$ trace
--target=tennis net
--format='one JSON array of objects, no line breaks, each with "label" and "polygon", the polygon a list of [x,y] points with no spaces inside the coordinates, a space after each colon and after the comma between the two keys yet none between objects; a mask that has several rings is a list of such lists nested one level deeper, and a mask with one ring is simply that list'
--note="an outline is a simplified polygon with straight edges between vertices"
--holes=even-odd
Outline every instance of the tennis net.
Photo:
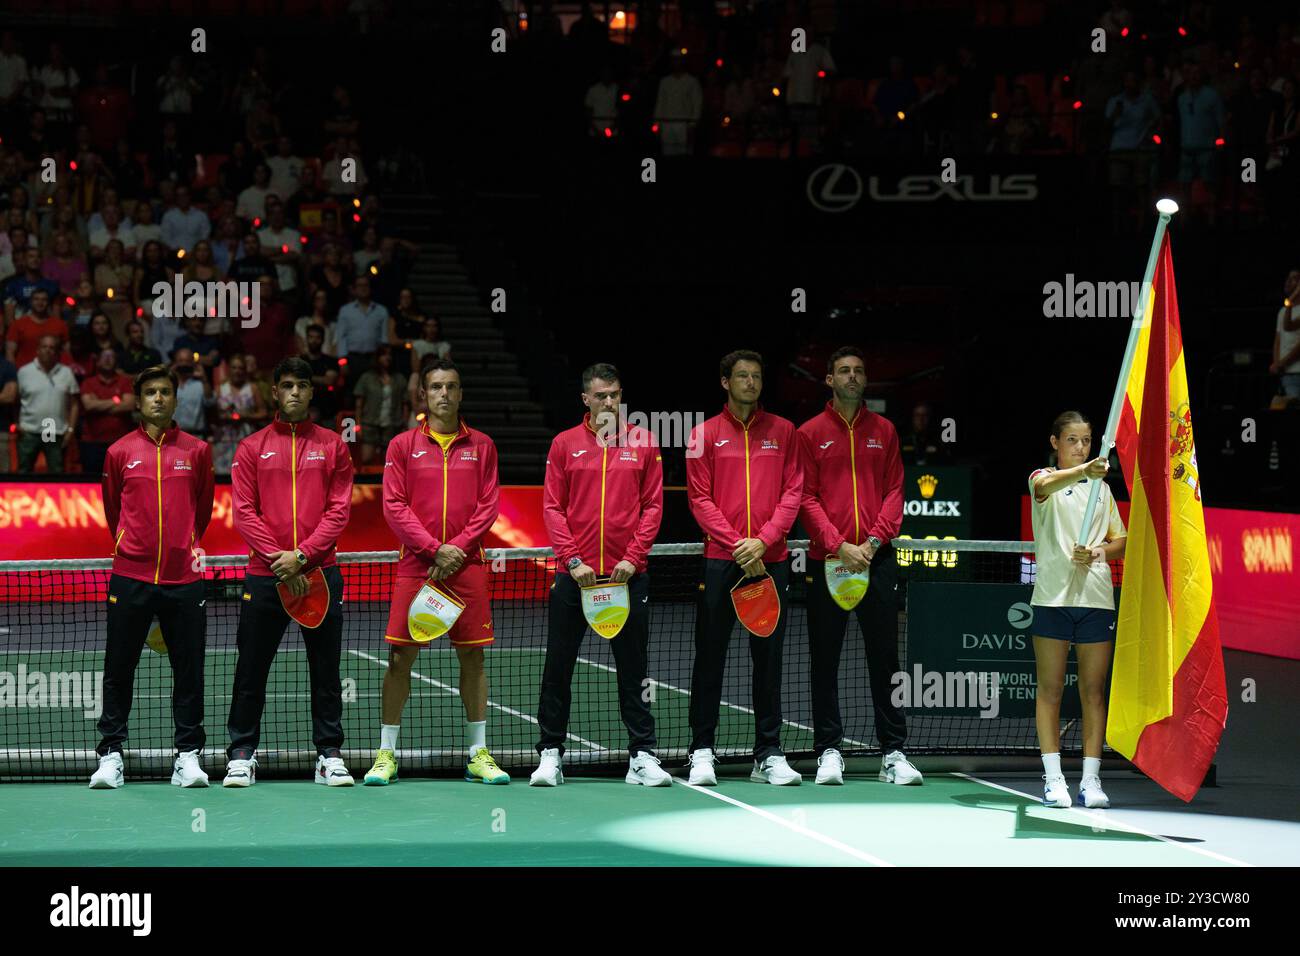
[{"label": "tennis net", "polygon": [[[899,568],[897,610],[900,671],[895,687],[908,711],[908,755],[1035,755],[1030,594],[1034,571],[1032,543],[898,539],[894,542]],[[82,779],[93,770],[102,702],[106,596],[111,562],[105,559],[0,562],[0,781]],[[536,760],[537,706],[545,657],[548,590],[556,569],[551,549],[488,550],[496,641],[486,652],[489,683],[488,743],[500,763],[513,773],[529,770]],[[660,756],[668,766],[684,759],[691,739],[688,717],[696,606],[703,572],[702,544],[660,544],[650,553],[651,621],[647,693],[655,716]],[[383,638],[397,558],[396,551],[339,554],[346,589],[342,664],[346,761],[355,774],[368,769],[379,739],[381,690],[388,653]],[[446,640],[436,641],[422,652],[414,668],[398,752],[403,774],[459,770],[465,761],[463,708],[459,699],[457,658]],[[597,772],[625,768],[627,739],[619,714],[613,655],[607,642],[588,630],[575,671],[566,764]],[[300,629],[291,623],[270,673],[258,771],[269,776],[307,773],[316,758],[311,739],[309,678]],[[222,767],[236,655],[236,635],[246,556],[206,557],[208,623],[205,674],[206,767]],[[793,568],[784,651],[782,744],[791,759],[812,756],[813,724],[806,614],[806,541],[791,541]],[[137,673],[126,758],[131,777],[166,776],[172,761],[171,673],[165,657],[145,647]],[[838,673],[846,756],[878,753],[864,644],[857,621],[851,614]],[[720,760],[748,759],[754,742],[749,653],[743,630],[735,629],[729,649],[716,747]],[[1062,753],[1079,754],[1078,700],[1067,677]]]}]

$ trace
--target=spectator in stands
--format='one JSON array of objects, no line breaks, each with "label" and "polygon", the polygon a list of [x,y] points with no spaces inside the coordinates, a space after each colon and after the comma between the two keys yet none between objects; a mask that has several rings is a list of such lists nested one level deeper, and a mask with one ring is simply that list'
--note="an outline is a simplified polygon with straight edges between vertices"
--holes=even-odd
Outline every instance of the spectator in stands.
[{"label": "spectator in stands", "polygon": [[58,360],[63,345],[57,335],[40,336],[34,358],[18,366],[17,381],[20,405],[18,450],[20,472],[32,472],[39,455],[44,454],[47,470],[52,473],[62,473],[66,445],[75,431],[79,415],[79,386],[71,370]]},{"label": "spectator in stands", "polygon": [[16,428],[15,412],[18,407],[17,367],[6,358],[0,356],[0,474],[8,473],[11,469],[10,461],[11,457],[10,443],[11,428]]},{"label": "spectator in stands", "polygon": [[137,159],[128,140],[124,138],[119,138],[109,158],[104,161],[105,168],[119,193],[127,197],[139,195],[144,190],[144,170]]},{"label": "spectator in stands", "polygon": [[819,37],[809,44],[805,52],[791,52],[787,58],[783,70],[785,99],[790,120],[799,138],[817,148],[819,141],[818,109],[827,79],[836,69],[835,62],[826,46],[824,37]]},{"label": "spectator in stands", "polygon": [[370,267],[376,263],[380,257],[380,243],[378,230],[371,225],[365,229],[362,235],[362,244],[353,254],[353,268],[357,275],[370,272]]},{"label": "spectator in stands", "polygon": [[418,253],[418,246],[410,241],[393,237],[384,237],[380,242],[380,256],[370,269],[372,276],[372,292],[375,299],[391,309],[396,307],[400,292],[406,285],[415,257]]},{"label": "spectator in stands", "polygon": [[5,251],[0,254],[0,281],[7,285],[8,280],[16,274],[18,268],[22,267],[26,251],[30,246],[29,234],[25,226],[15,225],[7,228],[4,234],[5,241]]},{"label": "spectator in stands", "polygon": [[[368,182],[362,161],[360,148],[354,142],[340,136],[334,143],[332,156],[322,167],[322,177],[325,187],[331,196],[342,202],[349,202],[354,197],[362,194]],[[344,178],[345,170],[349,175]]]},{"label": "spectator in stands", "polygon": [[374,356],[374,366],[370,368],[357,380],[354,388],[356,419],[360,423],[359,464],[363,466],[371,463],[377,454],[382,457],[389,442],[405,427],[406,415],[404,383],[394,374],[391,347],[385,344],[378,346]]},{"label": "spectator in stands", "polygon": [[257,160],[243,139],[234,141],[227,159],[223,164],[218,176],[222,190],[226,195],[239,197],[244,190],[253,184]]},{"label": "spectator in stands", "polygon": [[695,131],[702,114],[703,104],[703,90],[698,79],[686,72],[685,59],[679,50],[670,56],[670,74],[660,79],[653,117],[659,126],[661,149],[664,156],[690,155],[693,151]]},{"label": "spectator in stands", "polygon": [[94,374],[101,354],[106,349],[112,349],[115,353],[120,350],[121,344],[113,335],[110,320],[102,311],[95,311],[85,325],[70,328],[71,342],[72,369],[79,379]]},{"label": "spectator in stands", "polygon": [[[286,208],[287,221],[297,228],[306,230],[309,224],[303,220],[303,206],[316,206],[330,202],[330,196],[321,183],[318,167],[304,164],[299,173],[299,187],[287,201]],[[331,222],[330,236],[323,237],[326,242],[334,235],[342,239],[342,234],[338,227],[338,214],[336,208],[320,210],[320,231],[324,233],[327,215]],[[315,252],[309,244],[309,251]]]},{"label": "spectator in stands", "polygon": [[224,195],[219,186],[211,185],[204,191],[203,202],[197,206],[208,218],[211,223],[215,224],[234,213],[234,203],[233,199]]},{"label": "spectator in stands", "polygon": [[238,330],[242,351],[256,361],[256,366],[250,365],[249,374],[253,375],[255,366],[270,371],[293,348],[294,319],[289,307],[276,292],[274,276],[265,273],[260,279],[260,302],[258,322],[255,326],[245,328],[241,326]]},{"label": "spectator in stands", "polygon": [[140,258],[145,245],[150,242],[162,243],[162,235],[161,226],[156,223],[151,203],[142,200],[136,203],[131,230],[136,246],[136,251],[134,256],[127,250],[128,258]]},{"label": "spectator in stands", "polygon": [[[103,216],[104,210],[110,207],[117,207],[121,213],[120,194],[116,188],[108,187],[102,191],[98,208],[85,219],[85,227],[88,233],[94,233],[104,228],[104,220]],[[122,215],[120,219],[121,224],[128,227],[132,226],[132,221],[128,216]]]},{"label": "spectator in stands", "polygon": [[[19,50],[15,34],[12,30],[6,30],[0,38],[0,126],[6,129],[11,129],[16,125],[29,85],[28,62]],[[0,467],[8,468],[8,456],[0,454]]]},{"label": "spectator in stands", "polygon": [[1247,85],[1231,101],[1229,107],[1229,123],[1232,132],[1230,139],[1239,158],[1267,155],[1268,145],[1269,121],[1277,107],[1280,98],[1278,94],[1268,88],[1266,75],[1260,67],[1251,69]]},{"label": "spectator in stands", "polygon": [[237,216],[249,223],[259,220],[266,220],[265,201],[270,192],[269,185],[271,173],[269,167],[264,163],[258,163],[253,169],[253,182],[239,194],[235,211]]},{"label": "spectator in stands", "polygon": [[935,66],[930,88],[920,96],[914,109],[922,132],[922,146],[925,153],[946,156],[952,155],[955,143],[953,136],[956,114],[956,87],[945,63],[939,62]]},{"label": "spectator in stands", "polygon": [[385,306],[372,300],[370,275],[362,272],[353,281],[353,300],[340,309],[336,325],[336,336],[339,357],[348,359],[348,373],[353,383],[369,367],[380,344],[387,338],[389,313]]},{"label": "spectator in stands", "polygon": [[1013,90],[1011,102],[1005,118],[997,127],[999,135],[991,145],[1000,152],[1015,155],[1024,153],[1036,148],[1041,141],[1043,128],[1041,119],[1034,110],[1030,98],[1028,88],[1022,84],[1016,84]]},{"label": "spectator in stands", "polygon": [[49,123],[57,127],[67,127],[73,121],[73,99],[80,81],[76,70],[67,64],[61,44],[53,41],[49,47],[49,62],[36,70],[31,76],[39,93],[38,106],[44,110]]},{"label": "spectator in stands", "polygon": [[1106,104],[1105,117],[1111,125],[1109,168],[1109,182],[1112,188],[1113,216],[1117,225],[1139,207],[1145,211],[1147,195],[1156,169],[1157,156],[1152,139],[1160,119],[1160,109],[1154,98],[1142,89],[1136,71],[1127,71],[1124,76],[1124,89]]},{"label": "spectator in stands", "polygon": [[265,161],[271,172],[269,187],[270,191],[286,202],[295,194],[299,187],[301,174],[304,166],[304,161],[293,153],[291,140],[286,136],[280,136],[277,140],[276,154]]},{"label": "spectator in stands", "polygon": [[395,309],[389,323],[389,341],[394,344],[417,340],[424,333],[426,316],[420,307],[413,290],[408,287],[402,287],[395,299]]},{"label": "spectator in stands", "polygon": [[191,252],[199,241],[208,238],[211,233],[211,222],[202,211],[192,206],[190,189],[182,183],[176,187],[176,206],[170,209],[163,215],[161,224],[163,244],[171,251],[179,254]]},{"label": "spectator in stands", "polygon": [[164,181],[170,181],[176,184],[189,182],[193,172],[194,162],[193,155],[181,141],[178,125],[174,120],[166,120],[162,127],[162,137],[151,158],[155,179],[160,185]]},{"label": "spectator in stands", "polygon": [[219,221],[216,234],[211,243],[212,254],[214,264],[224,276],[229,274],[236,259],[242,253],[242,243],[238,220],[235,215],[231,214],[222,217]]},{"label": "spectator in stands", "polygon": [[323,125],[324,131],[331,137],[350,137],[359,134],[359,122],[353,107],[349,91],[343,85],[339,84],[334,87],[331,95],[332,103],[329,116]]},{"label": "spectator in stands", "polygon": [[131,319],[126,325],[126,342],[119,354],[119,368],[126,374],[134,376],[144,369],[163,364],[162,354],[147,343],[145,323],[137,319]]},{"label": "spectator in stands", "polygon": [[888,75],[879,82],[875,94],[873,103],[878,114],[887,126],[896,126],[900,121],[896,115],[900,112],[906,114],[917,100],[919,95],[915,82],[905,73],[903,57],[894,54],[889,60]]},{"label": "spectator in stands", "polygon": [[265,275],[276,275],[276,266],[262,252],[259,238],[255,233],[249,232],[244,237],[242,243],[242,255],[237,258],[228,273],[229,277],[242,282],[257,282]]},{"label": "spectator in stands", "polygon": [[727,65],[728,77],[723,94],[723,113],[725,126],[737,136],[743,135],[747,130],[749,121],[756,108],[758,97],[754,81],[746,72],[739,60],[733,60]]},{"label": "spectator in stands", "polygon": [[119,243],[123,250],[124,257],[131,259],[136,257],[139,240],[135,232],[134,226],[124,223],[118,205],[109,205],[101,213],[102,220],[100,228],[91,230],[88,238],[91,261],[98,261],[104,258],[108,244],[114,241]]},{"label": "spectator in stands", "polygon": [[957,127],[958,146],[960,151],[981,152],[985,149],[987,122],[992,110],[993,79],[989,71],[980,66],[976,52],[969,44],[962,44],[957,50],[955,118]]},{"label": "spectator in stands", "polygon": [[1270,374],[1279,375],[1283,392],[1291,400],[1300,400],[1300,269],[1292,269],[1284,284],[1284,303],[1278,313],[1273,349],[1273,359],[1269,367]]},{"label": "spectator in stands", "polygon": [[415,354],[417,368],[426,356],[433,355],[438,358],[449,358],[451,353],[451,344],[441,338],[440,321],[438,317],[434,315],[423,316],[423,327],[419,337],[412,341],[412,349]]},{"label": "spectator in stands", "polygon": [[210,371],[222,363],[222,358],[219,339],[215,336],[204,334],[205,317],[197,315],[186,315],[183,320],[184,332],[176,338],[173,347],[174,352],[184,352],[189,354],[190,361],[199,363]]},{"label": "spectator in stands", "polygon": [[27,129],[16,137],[15,145],[24,156],[34,158],[30,161],[35,165],[35,158],[51,155],[55,152],[57,138],[49,127],[45,110],[38,106],[28,111]]},{"label": "spectator in stands", "polygon": [[133,284],[134,266],[125,260],[123,243],[119,240],[109,240],[104,250],[104,259],[95,266],[93,283],[95,296],[103,302],[102,307],[109,317],[115,333],[120,336],[133,314]]},{"label": "spectator in stands", "polygon": [[[57,314],[58,308],[54,303],[58,294],[58,283],[43,275],[41,267],[42,260],[40,251],[29,246],[23,254],[23,271],[6,282],[4,293],[6,320],[11,323],[15,316],[27,311],[31,307],[33,293],[41,289],[46,295],[46,305],[53,308]],[[33,341],[33,354],[35,345]]]},{"label": "spectator in stands", "polygon": [[1216,182],[1215,141],[1225,133],[1226,118],[1223,102],[1213,87],[1204,83],[1202,68],[1197,64],[1190,64],[1187,70],[1187,80],[1177,100],[1181,131],[1179,181],[1186,184],[1201,179],[1212,192]]},{"label": "spectator in stands", "polygon": [[162,117],[178,123],[178,128],[188,134],[193,112],[194,98],[200,93],[202,88],[198,81],[188,73],[184,58],[180,56],[173,56],[169,62],[168,71],[155,82],[159,95],[158,114]]},{"label": "spectator in stands", "polygon": [[219,337],[230,332],[230,316],[218,314],[217,295],[208,295],[207,283],[221,283],[225,277],[214,261],[211,243],[207,240],[202,240],[195,245],[192,256],[187,256],[182,274],[183,281],[187,283],[194,282],[203,284],[206,304],[205,313],[206,317],[203,330],[205,335]]},{"label": "spectator in stands", "polygon": [[331,324],[339,309],[348,301],[351,276],[351,270],[345,268],[340,249],[337,245],[331,244],[325,247],[322,262],[311,269],[309,276],[309,289],[314,301],[315,294],[322,291],[326,297],[326,307],[320,317],[329,319],[326,324]]},{"label": "spectator in stands", "polygon": [[600,79],[588,88],[584,97],[584,105],[588,121],[588,131],[590,136],[602,141],[608,137],[616,137],[618,133],[618,114],[619,88],[614,76],[613,68],[607,63],[601,70]]},{"label": "spectator in stands", "polygon": [[214,469],[218,474],[229,474],[238,443],[268,421],[270,414],[258,390],[249,379],[246,359],[241,355],[235,354],[227,362],[228,377],[218,389],[216,403],[216,424],[213,447]]},{"label": "spectator in stands", "polygon": [[264,98],[257,101],[247,116],[245,124],[245,137],[253,149],[264,154],[269,150],[272,144],[281,134],[280,120],[274,113],[269,99]]},{"label": "spectator in stands", "polygon": [[338,358],[326,347],[327,327],[314,323],[306,327],[304,334],[305,346],[302,356],[312,368],[313,394],[310,409],[312,419],[326,427],[334,429],[338,407],[337,396],[340,380]]},{"label": "spectator in stands", "polygon": [[914,465],[941,465],[951,463],[951,453],[947,444],[941,440],[932,425],[932,409],[928,403],[922,402],[913,407],[910,428],[900,429],[900,450],[905,464]]},{"label": "spectator in stands", "polygon": [[1295,81],[1288,78],[1281,84],[1281,91],[1270,116],[1267,137],[1269,152],[1265,167],[1272,205],[1278,208],[1287,209],[1291,208],[1296,196],[1297,179],[1300,179],[1300,156],[1296,155],[1300,143],[1300,109],[1297,102]]},{"label": "spectator in stands", "polygon": [[1102,14],[1097,24],[1107,32],[1109,42],[1118,43],[1121,38],[1121,32],[1127,28],[1131,28],[1133,24],[1132,15],[1125,6],[1123,0],[1111,0],[1109,9]]},{"label": "spectator in stands", "polygon": [[284,203],[277,198],[266,202],[267,222],[258,233],[262,254],[275,264],[279,290],[289,300],[295,299],[299,284],[299,271],[301,267],[301,235],[286,224]]},{"label": "spectator in stands", "polygon": [[62,317],[74,332],[79,328],[83,328],[88,325],[94,314],[99,311],[97,298],[92,281],[87,277],[80,280],[69,305],[66,298]]},{"label": "spectator in stands", "polygon": [[[164,258],[163,245],[157,241],[148,241],[143,247],[140,261],[135,270],[133,281],[133,299],[146,316],[151,317],[155,331],[159,328],[152,305],[156,294],[155,289],[158,284],[172,285],[174,277],[174,271]],[[171,355],[171,340],[160,341],[155,335],[154,344],[165,355]]]},{"label": "spectator in stands", "polygon": [[208,415],[215,402],[212,387],[204,366],[193,361],[192,354],[178,347],[173,356],[172,368],[178,377],[177,404],[173,419],[184,432],[203,438],[208,432]]},{"label": "spectator in stands", "polygon": [[331,309],[327,291],[322,288],[315,288],[311,295],[312,310],[310,314],[300,317],[295,324],[295,345],[298,351],[303,353],[307,351],[306,333],[313,325],[321,327],[323,336],[322,351],[336,356],[336,344],[334,330],[334,323],[337,311]]},{"label": "spectator in stands", "polygon": [[42,263],[42,274],[57,283],[58,293],[66,297],[75,294],[80,283],[90,277],[85,258],[74,254],[71,238],[65,233],[60,233],[53,241],[51,254]]},{"label": "spectator in stands", "polygon": [[[129,123],[133,115],[131,95],[126,87],[111,82],[107,65],[101,61],[95,68],[92,85],[84,89],[77,97],[77,113],[82,122],[88,125],[92,147],[104,155],[112,154],[117,143],[127,135]],[[116,171],[111,164],[109,171],[117,182]]]},{"label": "spectator in stands", "polygon": [[86,376],[80,383],[80,400],[83,412],[79,452],[83,472],[96,476],[103,471],[104,459],[109,446],[129,432],[132,427],[132,415],[136,407],[132,378],[122,373],[118,367],[118,352],[112,348],[106,348],[95,355],[94,373]]}]

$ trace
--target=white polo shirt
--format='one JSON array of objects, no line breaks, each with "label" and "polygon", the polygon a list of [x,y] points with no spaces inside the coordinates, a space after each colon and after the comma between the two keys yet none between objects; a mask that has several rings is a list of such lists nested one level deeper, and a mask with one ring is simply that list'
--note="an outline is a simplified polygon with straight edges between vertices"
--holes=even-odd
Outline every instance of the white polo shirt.
[{"label": "white polo shirt", "polygon": [[[1056,491],[1040,501],[1034,494],[1033,482],[1038,476],[1055,472],[1056,468],[1041,468],[1029,475],[1029,490],[1032,500],[1032,523],[1036,552],[1037,573],[1031,604],[1046,607],[1070,607],[1114,609],[1114,596],[1110,565],[1106,562],[1095,562],[1084,568],[1071,560],[1087,507],[1089,488],[1086,479]],[[1107,485],[1103,482],[1086,541],[1090,547],[1099,547],[1109,538],[1125,537],[1126,531],[1114,499]]]},{"label": "white polo shirt", "polygon": [[61,435],[68,430],[66,396],[77,396],[80,390],[74,374],[67,366],[57,362],[48,372],[34,359],[18,370],[17,379],[20,398],[20,411],[19,426],[22,433],[37,434],[42,432],[45,418],[53,420],[57,434]]}]

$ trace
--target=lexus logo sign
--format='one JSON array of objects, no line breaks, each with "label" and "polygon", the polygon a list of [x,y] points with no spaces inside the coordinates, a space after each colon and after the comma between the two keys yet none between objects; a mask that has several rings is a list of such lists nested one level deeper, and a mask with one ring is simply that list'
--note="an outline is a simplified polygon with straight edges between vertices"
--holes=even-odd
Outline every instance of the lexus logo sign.
[{"label": "lexus logo sign", "polygon": [[806,190],[809,201],[818,210],[829,213],[836,213],[846,211],[854,207],[863,197],[863,182],[856,170],[849,166],[837,163],[824,165],[816,169],[809,175]]}]

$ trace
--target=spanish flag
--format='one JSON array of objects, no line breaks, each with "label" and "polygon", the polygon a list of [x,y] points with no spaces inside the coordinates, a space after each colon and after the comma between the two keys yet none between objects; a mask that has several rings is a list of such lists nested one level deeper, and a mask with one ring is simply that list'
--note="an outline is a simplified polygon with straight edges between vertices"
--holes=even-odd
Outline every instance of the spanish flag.
[{"label": "spanish flag", "polygon": [[1213,759],[1226,720],[1227,704],[1222,654],[1214,601],[1169,237],[1164,236],[1129,376],[1116,443],[1131,502],[1107,730],[1107,742],[1168,791],[1188,802],[1196,794]]}]

